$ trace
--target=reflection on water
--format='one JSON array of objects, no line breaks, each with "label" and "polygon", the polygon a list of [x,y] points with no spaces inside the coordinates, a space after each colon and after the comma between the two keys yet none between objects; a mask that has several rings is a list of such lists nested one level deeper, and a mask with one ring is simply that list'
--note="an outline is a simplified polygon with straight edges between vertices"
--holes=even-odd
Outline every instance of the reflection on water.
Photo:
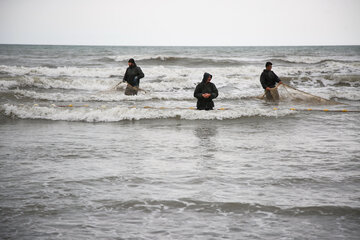
[{"label": "reflection on water", "polygon": [[202,127],[197,127],[194,131],[194,135],[198,138],[199,142],[198,147],[199,145],[199,150],[203,159],[211,159],[211,160],[215,158],[215,154],[217,150],[216,140],[216,136],[218,133],[217,127],[215,126],[200,126]]},{"label": "reflection on water", "polygon": [[200,139],[210,139],[212,137],[216,136],[218,132],[217,131],[217,126],[203,126],[201,127],[197,127],[194,131],[194,135]]}]

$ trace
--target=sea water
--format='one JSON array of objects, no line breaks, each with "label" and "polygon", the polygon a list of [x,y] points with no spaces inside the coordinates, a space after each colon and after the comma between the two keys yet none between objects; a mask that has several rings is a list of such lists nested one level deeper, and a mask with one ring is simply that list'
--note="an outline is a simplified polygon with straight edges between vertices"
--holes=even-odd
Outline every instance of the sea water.
[{"label": "sea water", "polygon": [[[0,45],[0,238],[5,239],[302,239],[358,239],[360,232],[360,135],[360,74],[360,46],[307,47],[148,47]],[[257,98],[263,94],[259,79],[266,61],[271,61],[275,72],[285,83],[303,91],[341,103],[335,106],[297,101],[266,102]],[[197,106],[192,92],[205,71],[211,73],[219,92],[214,111],[198,111],[190,108]],[[142,89],[137,96],[125,96],[121,87],[118,91],[110,90],[121,81],[129,58],[134,58],[145,74],[140,83]],[[348,110],[352,112],[295,111],[310,109]]]}]

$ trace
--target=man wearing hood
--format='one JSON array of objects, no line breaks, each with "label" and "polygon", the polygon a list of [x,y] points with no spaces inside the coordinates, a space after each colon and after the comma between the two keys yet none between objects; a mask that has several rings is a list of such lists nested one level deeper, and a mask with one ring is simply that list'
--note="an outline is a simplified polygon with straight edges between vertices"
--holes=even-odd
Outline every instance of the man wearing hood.
[{"label": "man wearing hood", "polygon": [[200,110],[212,110],[214,106],[214,103],[212,99],[216,98],[218,95],[218,91],[215,85],[216,84],[211,83],[212,75],[208,73],[204,73],[203,77],[202,82],[197,85],[195,90],[194,93],[194,97],[198,99],[197,104],[197,109]]},{"label": "man wearing hood", "polygon": [[264,69],[261,75],[260,80],[261,84],[265,91],[265,95],[267,100],[272,101],[278,101],[279,99],[279,95],[277,89],[278,88],[275,88],[276,83],[282,84],[281,80],[278,77],[271,69],[272,69],[272,64],[271,62],[267,62],[265,66],[267,68],[265,69]]},{"label": "man wearing hood", "polygon": [[144,73],[142,72],[141,68],[136,65],[135,60],[131,58],[128,62],[128,66],[129,66],[126,71],[123,80],[123,82],[127,82],[128,84],[127,88],[125,90],[125,95],[136,95],[139,89],[139,87],[140,79],[144,77]]}]

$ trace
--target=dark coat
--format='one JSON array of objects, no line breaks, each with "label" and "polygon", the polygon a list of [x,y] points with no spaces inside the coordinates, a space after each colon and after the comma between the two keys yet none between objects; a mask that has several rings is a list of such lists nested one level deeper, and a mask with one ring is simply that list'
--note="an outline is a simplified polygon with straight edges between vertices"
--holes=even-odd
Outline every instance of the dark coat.
[{"label": "dark coat", "polygon": [[[197,104],[197,109],[202,110],[212,110],[214,106],[214,103],[212,99],[216,98],[218,95],[218,91],[215,85],[216,84],[210,83],[212,82],[206,83],[206,82],[209,76],[211,76],[210,74],[206,73],[204,75],[203,81],[197,85],[195,90],[194,93],[194,97],[198,99]],[[212,95],[208,98],[205,98],[201,95],[205,93],[208,93]]]},{"label": "dark coat", "polygon": [[262,86],[265,90],[268,86],[270,88],[274,88],[276,84],[276,83],[280,82],[280,80],[276,74],[272,71],[271,71],[264,69],[264,70],[261,75],[260,80]]},{"label": "dark coat", "polygon": [[[140,67],[136,66],[136,63],[134,66],[128,67],[125,73],[123,80],[125,83],[125,81],[129,83],[129,84],[133,86],[137,86],[138,84],[140,79],[144,77],[144,73],[142,71]],[[137,77],[137,80],[138,82],[136,82],[135,77]]]}]

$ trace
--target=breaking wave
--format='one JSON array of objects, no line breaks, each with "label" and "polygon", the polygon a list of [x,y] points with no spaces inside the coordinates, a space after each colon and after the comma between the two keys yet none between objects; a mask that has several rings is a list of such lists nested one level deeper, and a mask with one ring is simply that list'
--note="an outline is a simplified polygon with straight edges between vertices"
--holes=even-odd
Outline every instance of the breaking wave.
[{"label": "breaking wave", "polygon": [[214,67],[219,66],[238,66],[252,64],[256,64],[263,65],[265,61],[270,61],[274,63],[281,64],[288,64],[292,65],[297,64],[312,64],[317,65],[329,63],[334,62],[349,64],[350,63],[360,63],[360,59],[356,58],[342,59],[344,58],[325,58],[313,57],[309,56],[287,57],[286,56],[279,58],[268,58],[260,57],[256,58],[236,57],[220,57],[222,56],[214,57],[193,56],[165,55],[159,55],[155,56],[106,56],[93,60],[98,62],[107,63],[121,63],[126,64],[129,58],[135,58],[139,64],[154,65],[171,65],[191,67],[192,66],[198,67],[199,66],[210,66]]},{"label": "breaking wave", "polygon": [[293,113],[289,110],[283,110],[275,111],[271,109],[249,108],[241,107],[235,110],[224,110],[202,111],[198,111],[194,109],[178,109],[174,108],[170,109],[158,109],[136,108],[132,108],[120,106],[108,106],[100,105],[96,107],[79,106],[77,107],[60,107],[53,105],[42,106],[38,105],[34,106],[24,105],[5,104],[0,108],[3,115],[8,117],[24,119],[35,119],[56,120],[73,121],[96,122],[114,122],[126,120],[160,119],[173,119],[198,120],[218,120],[237,119],[245,117],[284,117]]},{"label": "breaking wave", "polygon": [[108,201],[99,201],[102,208],[117,209],[127,209],[131,208],[140,211],[146,211],[153,210],[157,208],[176,209],[180,209],[183,211],[191,211],[211,213],[241,213],[266,212],[275,214],[295,216],[305,216],[309,215],[318,216],[347,216],[360,217],[360,209],[347,206],[333,206],[329,205],[319,206],[302,206],[287,208],[281,208],[277,206],[266,205],[235,202],[212,202],[202,201],[185,198],[186,199],[172,200],[139,200],[117,201],[110,200]]}]

